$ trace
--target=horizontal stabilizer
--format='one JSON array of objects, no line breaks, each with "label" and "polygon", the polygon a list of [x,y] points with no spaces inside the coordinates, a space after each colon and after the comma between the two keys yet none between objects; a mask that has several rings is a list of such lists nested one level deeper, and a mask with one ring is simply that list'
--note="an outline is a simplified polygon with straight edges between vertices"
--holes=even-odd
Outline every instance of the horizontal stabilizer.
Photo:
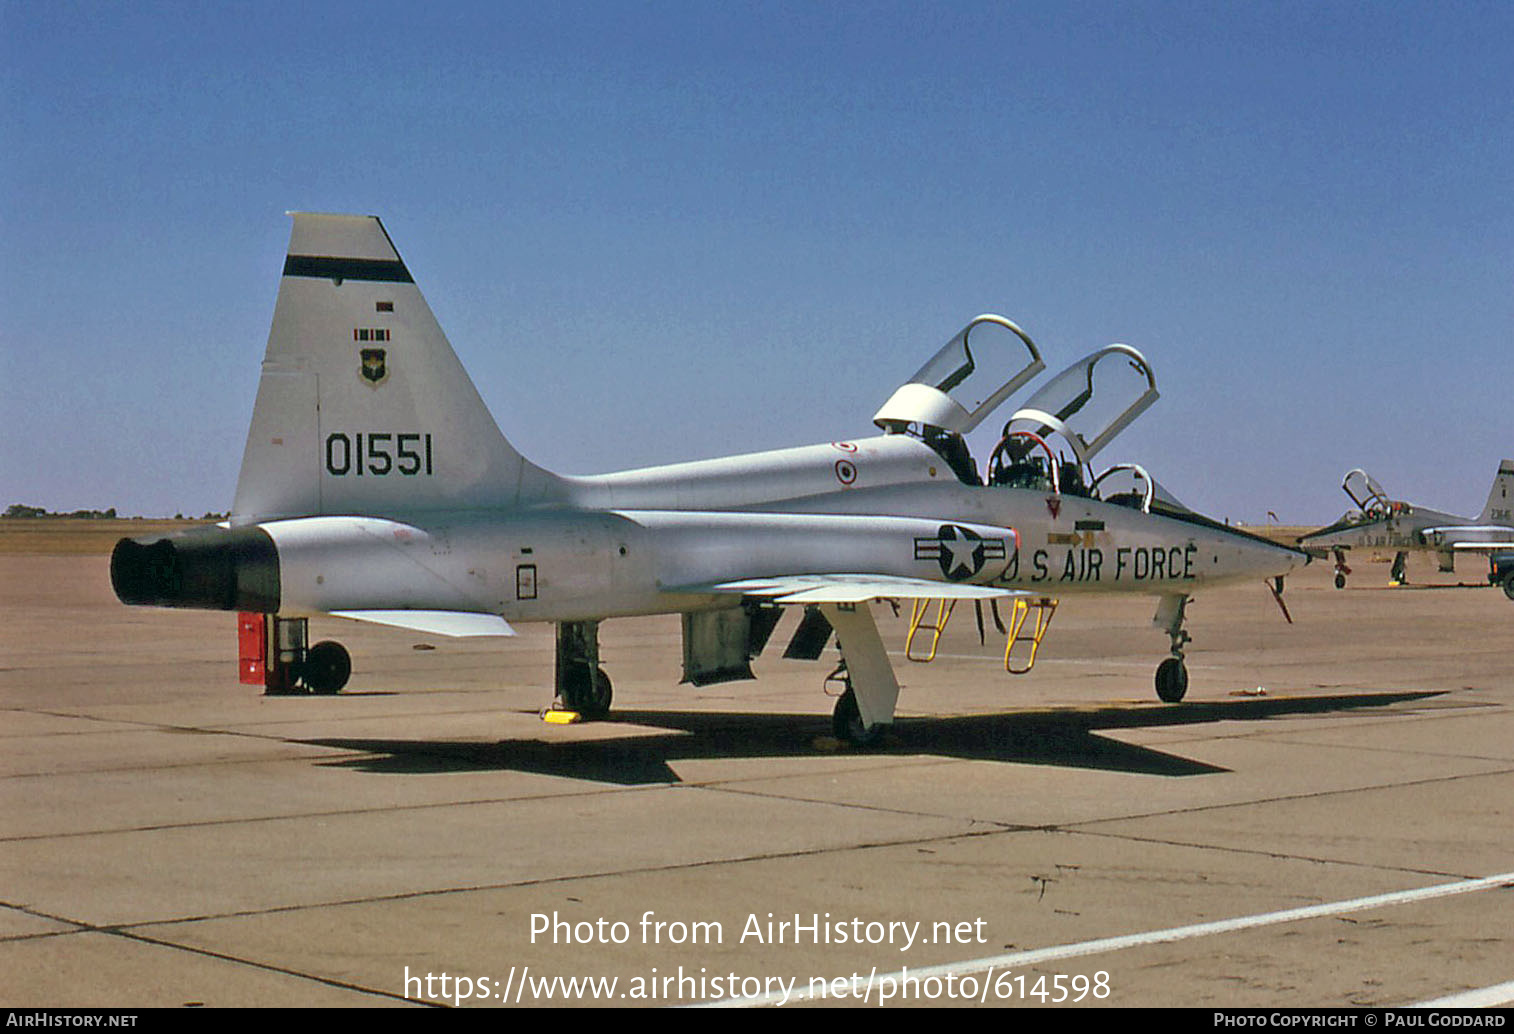
[{"label": "horizontal stabilizer", "polygon": [[392,626],[433,634],[455,637],[511,636],[517,633],[500,615],[450,611],[406,610],[349,610],[331,612],[336,616]]},{"label": "horizontal stabilizer", "polygon": [[681,593],[739,593],[743,595],[771,599],[780,604],[819,603],[858,603],[877,598],[940,599],[994,599],[1030,595],[1020,590],[962,583],[941,582],[895,576],[863,574],[798,575],[738,580],[699,586],[683,586],[673,591]]}]

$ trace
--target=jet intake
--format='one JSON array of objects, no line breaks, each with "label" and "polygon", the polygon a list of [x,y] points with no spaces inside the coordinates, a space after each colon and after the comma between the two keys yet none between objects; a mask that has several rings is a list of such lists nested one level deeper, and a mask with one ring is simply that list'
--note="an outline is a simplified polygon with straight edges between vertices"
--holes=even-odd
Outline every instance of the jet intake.
[{"label": "jet intake", "polygon": [[269,613],[278,612],[280,597],[279,555],[272,539],[262,528],[229,529],[217,527],[205,527],[176,532],[154,539],[120,539],[113,550],[110,565],[112,588],[124,604]]}]

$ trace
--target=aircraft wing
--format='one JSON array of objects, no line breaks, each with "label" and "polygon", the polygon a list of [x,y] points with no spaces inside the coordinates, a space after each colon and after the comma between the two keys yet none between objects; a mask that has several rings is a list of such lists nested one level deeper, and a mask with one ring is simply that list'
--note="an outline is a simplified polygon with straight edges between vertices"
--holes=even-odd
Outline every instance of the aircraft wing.
[{"label": "aircraft wing", "polygon": [[511,636],[517,634],[500,615],[465,612],[424,610],[347,610],[330,612],[336,616],[408,629],[427,633],[456,637]]},{"label": "aircraft wing", "polygon": [[858,603],[877,598],[942,599],[993,599],[1032,595],[1020,590],[963,583],[942,582],[897,576],[866,574],[799,574],[786,576],[737,580],[702,585],[682,586],[669,591],[692,594],[727,593],[770,598],[781,604],[817,603]]}]

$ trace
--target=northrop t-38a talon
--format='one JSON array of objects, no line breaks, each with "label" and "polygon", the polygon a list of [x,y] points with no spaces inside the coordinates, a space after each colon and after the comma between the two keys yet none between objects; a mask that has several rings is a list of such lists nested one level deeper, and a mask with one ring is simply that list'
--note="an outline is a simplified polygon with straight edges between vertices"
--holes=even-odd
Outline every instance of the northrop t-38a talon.
[{"label": "northrop t-38a talon", "polygon": [[955,604],[1007,604],[1005,668],[1028,671],[1059,598],[1098,591],[1158,595],[1157,623],[1170,635],[1171,654],[1156,671],[1159,697],[1176,702],[1186,691],[1184,612],[1193,592],[1219,583],[1281,578],[1308,556],[1200,516],[1180,504],[1136,464],[1120,464],[1094,477],[1089,461],[1157,398],[1154,377],[1141,353],[1122,344],[1100,349],[1053,378],[1009,418],[981,476],[963,437],[1045,368],[1036,346],[1013,322],[991,314],[975,318],[883,404],[870,437],[586,477],[554,475],[523,458],[501,434],[377,217],[296,214],[234,502],[225,523],[118,543],[110,560],[113,587],[123,603],[242,611],[243,663],[271,689],[336,693],[351,673],[347,651],[334,641],[305,646],[307,617],[328,614],[446,635],[510,635],[510,621],[557,624],[554,714],[596,718],[609,712],[612,690],[599,660],[598,623],[611,617],[681,613],[685,680],[698,685],[748,677],[785,606],[802,613],[785,656],[818,659],[834,632],[842,659],[831,677],[842,689],[833,714],[837,736],[859,744],[873,741],[893,720],[899,686],[868,604],[875,600],[914,600],[906,653],[928,661]]},{"label": "northrop t-38a talon", "polygon": [[1304,549],[1335,554],[1335,587],[1344,589],[1350,569],[1345,560],[1349,549],[1391,549],[1396,551],[1389,582],[1396,585],[1405,583],[1405,562],[1409,551],[1436,552],[1441,573],[1453,572],[1456,557],[1474,553],[1485,556],[1489,562],[1488,583],[1501,585],[1507,597],[1514,600],[1514,460],[1502,460],[1482,511],[1477,518],[1466,518],[1389,498],[1377,481],[1358,468],[1347,472],[1341,486],[1357,507],[1335,523],[1302,536],[1298,543]]}]

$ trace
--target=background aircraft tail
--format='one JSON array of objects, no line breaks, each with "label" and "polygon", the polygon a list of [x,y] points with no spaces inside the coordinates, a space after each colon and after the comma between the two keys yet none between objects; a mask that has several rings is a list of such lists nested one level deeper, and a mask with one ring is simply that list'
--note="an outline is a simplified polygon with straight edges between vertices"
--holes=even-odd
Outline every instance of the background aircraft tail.
[{"label": "background aircraft tail", "polygon": [[1514,524],[1514,460],[1504,459],[1501,463],[1484,508],[1478,519],[1478,524]]},{"label": "background aircraft tail", "polygon": [[232,523],[243,524],[275,518],[325,514],[390,515],[422,510],[511,507],[558,497],[562,481],[525,460],[503,437],[377,217],[292,213],[294,222],[232,512]]}]

